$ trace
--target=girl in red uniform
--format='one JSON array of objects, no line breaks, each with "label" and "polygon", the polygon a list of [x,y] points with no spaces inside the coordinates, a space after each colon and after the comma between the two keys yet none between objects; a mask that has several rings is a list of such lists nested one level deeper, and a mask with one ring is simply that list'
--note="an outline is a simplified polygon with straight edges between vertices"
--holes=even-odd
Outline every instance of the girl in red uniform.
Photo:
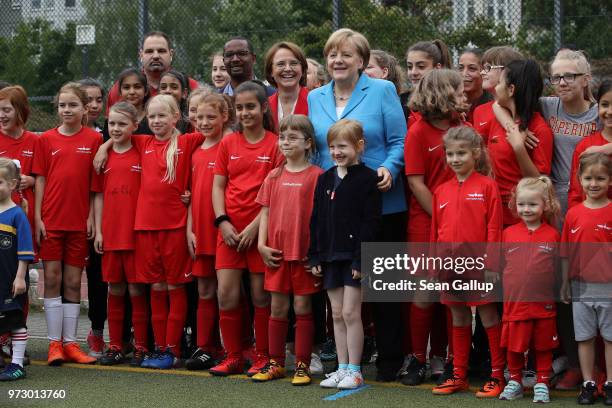
[{"label": "girl in red uniform", "polygon": [[297,385],[306,385],[311,382],[309,367],[313,343],[314,325],[312,313],[311,295],[319,291],[320,281],[307,271],[302,261],[307,255],[309,239],[309,222],[312,211],[314,192],[318,176],[323,172],[319,167],[311,165],[308,160],[314,149],[314,131],[308,118],[303,115],[287,115],[280,122],[279,147],[286,160],[286,164],[272,171],[266,178],[256,200],[262,206],[258,242],[258,248],[266,266],[264,288],[271,293],[271,315],[268,323],[270,360],[263,369],[252,377],[254,381],[262,382],[284,377],[285,373],[285,341],[289,327],[288,318],[290,295],[294,295],[294,308],[296,316],[295,348],[296,352],[296,369],[292,384]]},{"label": "girl in red uniform", "polygon": [[[80,349],[76,337],[80,306],[81,273],[87,262],[88,250],[87,239],[94,236],[93,207],[93,196],[90,191],[101,192],[100,179],[93,171],[92,160],[101,143],[100,134],[85,126],[87,122],[87,95],[78,83],[67,83],[61,88],[56,100],[59,114],[62,124],[57,128],[51,129],[36,139],[32,173],[36,174],[35,193],[35,236],[40,248],[39,257],[43,260],[44,274],[44,305],[50,343],[48,358],[48,365],[59,365],[65,361],[81,363],[94,363],[96,359],[88,356]],[[63,299],[61,294],[60,285],[63,285]]]},{"label": "girl in red uniform", "polygon": [[203,87],[199,88],[190,93],[187,101],[188,111],[187,113],[190,126],[193,130],[197,129],[197,122],[196,118],[198,106],[204,97],[215,92],[212,88],[208,86]]},{"label": "girl in red uniform", "polygon": [[541,176],[537,178],[525,178],[520,181],[512,195],[510,206],[522,221],[505,229],[503,233],[503,251],[505,258],[505,265],[503,273],[504,291],[504,308],[501,346],[507,349],[507,358],[510,378],[499,398],[503,400],[511,400],[523,397],[522,375],[525,362],[525,354],[529,349],[534,350],[537,373],[537,382],[534,388],[533,402],[549,402],[550,377],[552,369],[552,352],[558,345],[558,337],[556,327],[556,310],[553,291],[555,284],[555,258],[560,235],[553,225],[560,212],[560,205],[556,198],[553,184],[547,176]]},{"label": "girl in red uniform", "polygon": [[159,87],[160,94],[164,94],[171,95],[176,101],[181,112],[181,117],[177,123],[176,128],[182,133],[188,131],[190,125],[187,114],[188,107],[186,106],[190,91],[188,79],[183,73],[175,70],[171,70],[161,75]]},{"label": "girl in red uniform", "polygon": [[[429,242],[432,210],[432,194],[439,185],[453,177],[453,171],[444,164],[443,135],[448,129],[461,124],[459,117],[466,107],[463,81],[459,73],[446,69],[437,69],[429,71],[418,84],[410,102],[410,109],[421,114],[421,118],[409,128],[405,146],[405,169],[409,186],[412,191],[408,225],[408,242],[419,243]],[[428,341],[434,320],[445,322],[445,308],[435,305],[417,296],[409,311],[411,344],[414,357],[401,377],[404,385],[416,385],[424,382],[426,369],[426,356]],[[446,341],[442,333],[433,337],[440,339],[432,343],[432,357],[444,358],[446,353]],[[437,308],[441,319],[432,319]]]},{"label": "girl in red uniform", "polygon": [[148,329],[148,310],[143,285],[136,283],[134,252],[134,220],[141,179],[140,153],[132,145],[131,138],[133,132],[138,126],[136,109],[130,103],[120,102],[110,108],[108,123],[110,136],[113,141],[113,146],[109,153],[107,166],[103,176],[103,191],[96,194],[94,203],[96,234],[94,245],[96,252],[102,255],[102,277],[109,287],[107,310],[109,329],[110,347],[100,359],[102,365],[113,365],[123,362],[124,356],[121,351],[125,308],[124,300],[127,287],[132,305],[132,320],[134,327],[135,350],[131,365],[139,367],[146,352]]},{"label": "girl in red uniform", "polygon": [[230,129],[235,119],[231,100],[227,95],[211,94],[201,99],[196,111],[197,130],[205,136],[205,142],[192,154],[192,201],[188,212],[187,229],[187,243],[193,262],[192,273],[197,279],[199,297],[197,311],[197,349],[186,363],[186,368],[190,370],[199,370],[211,368],[214,364],[214,359],[221,349],[218,333],[218,322],[217,281],[215,269],[215,258],[217,235],[214,225],[215,216],[212,205],[212,196],[213,172],[220,141],[225,134],[231,133]]},{"label": "girl in red uniform", "polygon": [[259,227],[261,205],[256,202],[257,193],[267,174],[281,163],[283,158],[279,151],[277,138],[273,131],[274,126],[269,110],[265,88],[256,82],[249,81],[240,85],[235,92],[236,115],[241,129],[223,138],[220,144],[215,164],[212,194],[214,212],[216,217],[214,223],[219,229],[215,263],[217,272],[220,315],[220,327],[227,353],[226,359],[210,370],[211,374],[224,376],[243,372],[243,361],[241,352],[242,310],[240,304],[242,271],[246,269],[250,272],[251,292],[255,313],[254,320],[257,358],[247,374],[254,375],[268,363],[268,321],[270,313],[270,295],[264,291],[264,278],[265,266],[255,244]]},{"label": "girl in red uniform", "polygon": [[[500,197],[495,181],[488,177],[490,170],[488,156],[481,137],[471,127],[457,127],[449,130],[444,137],[444,146],[447,163],[456,176],[439,186],[434,193],[431,204],[432,212],[431,243],[485,243],[493,244],[501,242],[502,224],[502,213]],[[475,301],[462,301],[450,300],[450,296],[443,292],[442,300],[451,310],[453,326],[452,337],[454,356],[454,376],[432,390],[435,395],[446,395],[468,389],[469,385],[467,375],[468,364],[472,333],[472,319],[471,306],[477,306],[489,340],[492,370],[491,377],[476,394],[477,397],[488,398],[499,396],[505,385],[503,373],[505,366],[505,356],[500,346],[501,326],[495,303],[485,300]],[[495,281],[498,273],[487,269],[484,274],[487,282]]]}]

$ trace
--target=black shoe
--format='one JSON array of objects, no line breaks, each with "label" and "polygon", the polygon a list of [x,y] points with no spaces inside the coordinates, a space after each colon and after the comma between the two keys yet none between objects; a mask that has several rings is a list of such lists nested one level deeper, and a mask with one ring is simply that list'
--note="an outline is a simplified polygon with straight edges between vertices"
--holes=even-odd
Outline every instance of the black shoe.
[{"label": "black shoe", "polygon": [[426,374],[426,364],[419,362],[417,358],[413,358],[407,368],[407,372],[401,379],[401,383],[405,385],[412,386],[418,385],[424,382]]},{"label": "black shoe", "polygon": [[603,384],[604,400],[604,405],[612,405],[612,384],[611,382],[607,382]]},{"label": "black shoe", "polygon": [[454,373],[454,369],[453,362],[452,360],[448,360],[445,364],[444,368],[444,372],[440,375],[436,382],[437,386],[442,384],[453,377]]},{"label": "black shoe", "polygon": [[594,404],[596,400],[597,386],[593,381],[588,381],[585,386],[584,382],[581,387],[581,391],[577,399],[577,403],[581,405],[590,405]]},{"label": "black shoe", "polygon": [[330,338],[323,343],[321,349],[321,360],[325,362],[337,360],[337,354],[335,345],[334,340]]},{"label": "black shoe", "polygon": [[113,348],[109,348],[103,356],[99,360],[100,365],[115,365],[120,364],[124,362],[124,356],[120,350]]},{"label": "black shoe", "polygon": [[133,355],[131,360],[130,361],[130,366],[135,367],[140,367],[142,363],[147,356],[148,353],[143,349],[136,348],[133,352]]},{"label": "black shoe", "polygon": [[214,358],[209,354],[202,350],[203,349],[198,348],[185,363],[186,370],[204,370],[209,369],[216,365]]}]

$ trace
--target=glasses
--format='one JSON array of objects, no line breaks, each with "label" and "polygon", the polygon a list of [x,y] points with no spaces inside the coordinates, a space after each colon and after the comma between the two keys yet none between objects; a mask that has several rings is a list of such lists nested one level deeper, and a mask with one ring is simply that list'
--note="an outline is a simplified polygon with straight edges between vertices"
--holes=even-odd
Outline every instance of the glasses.
[{"label": "glasses", "polygon": [[281,70],[285,68],[287,66],[292,69],[294,70],[298,68],[301,65],[299,61],[295,60],[291,60],[293,61],[280,61],[274,64],[275,68]]},{"label": "glasses", "polygon": [[226,59],[230,60],[231,59],[235,56],[238,56],[239,58],[243,58],[247,57],[250,53],[250,51],[246,50],[242,50],[233,52],[232,51],[223,53],[223,58]]},{"label": "glasses", "polygon": [[282,134],[281,134],[278,139],[281,142],[287,141],[291,143],[294,143],[298,141],[299,140],[305,140],[305,138],[304,137],[290,136],[286,136]]},{"label": "glasses", "polygon": [[581,76],[586,74],[584,73],[567,73],[563,75],[554,75],[549,78],[550,82],[555,85],[560,84],[560,83],[562,79],[564,80],[566,84],[570,84],[573,83],[576,79],[576,77]]},{"label": "glasses", "polygon": [[486,63],[488,64],[484,64],[483,67],[482,71],[483,71],[486,73],[490,72],[493,69],[502,69],[505,67],[502,65],[493,65]]}]

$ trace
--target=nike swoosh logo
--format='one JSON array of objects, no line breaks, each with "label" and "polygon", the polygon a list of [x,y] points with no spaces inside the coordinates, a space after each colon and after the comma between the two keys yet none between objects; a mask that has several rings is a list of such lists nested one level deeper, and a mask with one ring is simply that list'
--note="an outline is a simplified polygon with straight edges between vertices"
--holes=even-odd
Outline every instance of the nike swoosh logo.
[{"label": "nike swoosh logo", "polygon": [[489,122],[481,122],[480,121],[479,126],[483,126],[487,124]]},{"label": "nike swoosh logo", "polygon": [[188,274],[186,273],[184,274],[185,278],[187,278],[191,277],[192,273],[193,272],[189,272]]},{"label": "nike swoosh logo", "polygon": [[447,202],[443,204],[440,204],[439,209],[442,209],[448,205],[448,202]]},{"label": "nike swoosh logo", "polygon": [[2,151],[1,153],[0,151],[0,155],[6,153],[6,151]]},{"label": "nike swoosh logo", "polygon": [[153,152],[155,150],[145,150],[145,154],[149,154]]},{"label": "nike swoosh logo", "polygon": [[54,156],[62,149],[59,149],[54,151],[50,154],[53,156]]},{"label": "nike swoosh logo", "polygon": [[442,145],[440,145],[440,144],[433,147],[429,147],[428,149],[430,153],[431,152],[435,150]]},{"label": "nike swoosh logo", "polygon": [[572,227],[571,232],[573,234],[575,234],[579,229],[580,231],[581,226],[578,227],[574,229]]},{"label": "nike swoosh logo", "polygon": [[511,253],[517,250],[518,248],[519,247],[516,247],[512,248],[508,249],[508,251],[506,252]]},{"label": "nike swoosh logo", "polygon": [[552,337],[553,341],[557,341],[558,337],[559,336],[554,336]]},{"label": "nike swoosh logo", "polygon": [[104,170],[104,174],[105,174],[111,170],[111,168],[106,169]]},{"label": "nike swoosh logo", "polygon": [[231,160],[235,160],[240,158],[240,156],[236,156],[232,155],[230,157]]}]

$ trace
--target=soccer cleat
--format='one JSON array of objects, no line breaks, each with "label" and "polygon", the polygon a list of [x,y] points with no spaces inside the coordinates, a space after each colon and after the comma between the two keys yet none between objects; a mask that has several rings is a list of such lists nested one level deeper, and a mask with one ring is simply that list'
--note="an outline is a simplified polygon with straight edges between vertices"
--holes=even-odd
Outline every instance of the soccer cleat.
[{"label": "soccer cleat", "polygon": [[498,398],[504,389],[505,386],[504,381],[496,378],[489,378],[481,388],[475,395],[479,398]]},{"label": "soccer cleat", "polygon": [[435,395],[449,395],[457,392],[464,391],[469,389],[469,384],[468,380],[454,376],[443,383],[437,386],[432,389],[432,393]]},{"label": "soccer cleat", "polygon": [[65,356],[65,361],[80,364],[94,364],[97,360],[97,359],[86,354],[80,347],[78,343],[74,342],[63,344],[63,348]]},{"label": "soccer cleat", "polygon": [[153,357],[147,360],[147,365],[142,367],[148,368],[155,369],[170,369],[174,367],[175,361],[174,355],[169,351],[163,351],[165,352],[158,353]]},{"label": "soccer cleat", "polygon": [[405,385],[413,386],[421,384],[424,380],[426,375],[426,364],[419,362],[418,358],[413,358],[410,363],[407,369],[406,375],[402,376],[401,383]]},{"label": "soccer cleat", "polygon": [[549,390],[547,385],[543,383],[536,383],[533,388],[534,395],[533,398],[533,402],[536,403],[549,403],[550,401],[550,397]]},{"label": "soccer cleat", "polygon": [[519,399],[523,398],[523,388],[522,384],[514,380],[510,380],[507,384],[502,392],[499,396],[499,400],[512,400]]},{"label": "soccer cleat", "polygon": [[124,356],[120,350],[111,346],[106,352],[99,360],[100,365],[107,365],[107,366],[120,364],[124,362]]},{"label": "soccer cleat", "polygon": [[316,353],[312,353],[311,356],[311,360],[309,369],[311,374],[322,374],[324,373],[324,369],[320,356]]},{"label": "soccer cleat", "polygon": [[281,366],[274,360],[270,359],[268,363],[264,365],[262,369],[250,378],[255,382],[263,382],[270,381],[276,379],[285,378],[285,368]]},{"label": "soccer cleat", "polygon": [[354,389],[358,388],[364,384],[364,380],[362,375],[360,371],[347,370],[345,375],[339,383],[338,382],[337,388],[343,390]]},{"label": "soccer cleat", "polygon": [[604,405],[612,405],[612,382],[605,382],[603,385],[602,389],[603,391]]},{"label": "soccer cleat", "polygon": [[269,361],[269,357],[264,355],[258,355],[256,359],[252,363],[251,367],[249,368],[247,372],[247,376],[251,377],[258,373],[259,372],[267,365]]},{"label": "soccer cleat", "polygon": [[430,370],[431,372],[430,377],[435,380],[437,380],[444,372],[445,365],[444,358],[438,356],[434,356],[430,358]]},{"label": "soccer cleat", "polygon": [[104,340],[102,335],[95,335],[91,329],[87,337],[87,342],[89,349],[89,356],[96,358],[101,358],[104,352],[105,346]]},{"label": "soccer cleat", "polygon": [[452,378],[453,378],[454,374],[454,369],[453,360],[451,359],[446,362],[444,366],[444,370],[443,372],[438,378],[436,382],[437,385],[440,385]]},{"label": "soccer cleat", "polygon": [[582,384],[580,393],[577,399],[577,403],[580,405],[590,405],[594,404],[597,398],[597,387],[594,381],[587,381],[586,384]]},{"label": "soccer cleat", "polygon": [[185,363],[186,370],[204,370],[209,369],[215,365],[215,361],[212,355],[199,348],[198,348]]},{"label": "soccer cleat", "polygon": [[319,385],[323,388],[337,388],[339,384],[346,375],[348,375],[348,370],[338,369],[337,371],[327,374],[326,375],[326,379],[322,380]]},{"label": "soccer cleat", "polygon": [[582,376],[581,372],[579,368],[568,368],[558,381],[555,388],[559,390],[574,390],[579,387],[582,382]]},{"label": "soccer cleat", "polygon": [[244,361],[239,358],[228,357],[217,365],[209,370],[212,375],[219,376],[225,376],[237,374],[242,374],[244,366]]},{"label": "soccer cleat", "polygon": [[63,345],[61,341],[50,341],[48,353],[48,365],[53,366],[59,366],[64,362],[66,358],[64,352]]},{"label": "soccer cleat", "polygon": [[0,374],[0,381],[13,381],[25,378],[26,374],[24,368],[17,364],[11,363],[10,362]]},{"label": "soccer cleat", "polygon": [[141,348],[136,348],[133,353],[132,357],[130,361],[130,366],[135,367],[141,367],[142,364],[149,354],[145,349]]},{"label": "soccer cleat", "polygon": [[309,385],[311,382],[310,370],[306,364],[300,361],[296,365],[296,369],[291,384],[297,386]]}]

